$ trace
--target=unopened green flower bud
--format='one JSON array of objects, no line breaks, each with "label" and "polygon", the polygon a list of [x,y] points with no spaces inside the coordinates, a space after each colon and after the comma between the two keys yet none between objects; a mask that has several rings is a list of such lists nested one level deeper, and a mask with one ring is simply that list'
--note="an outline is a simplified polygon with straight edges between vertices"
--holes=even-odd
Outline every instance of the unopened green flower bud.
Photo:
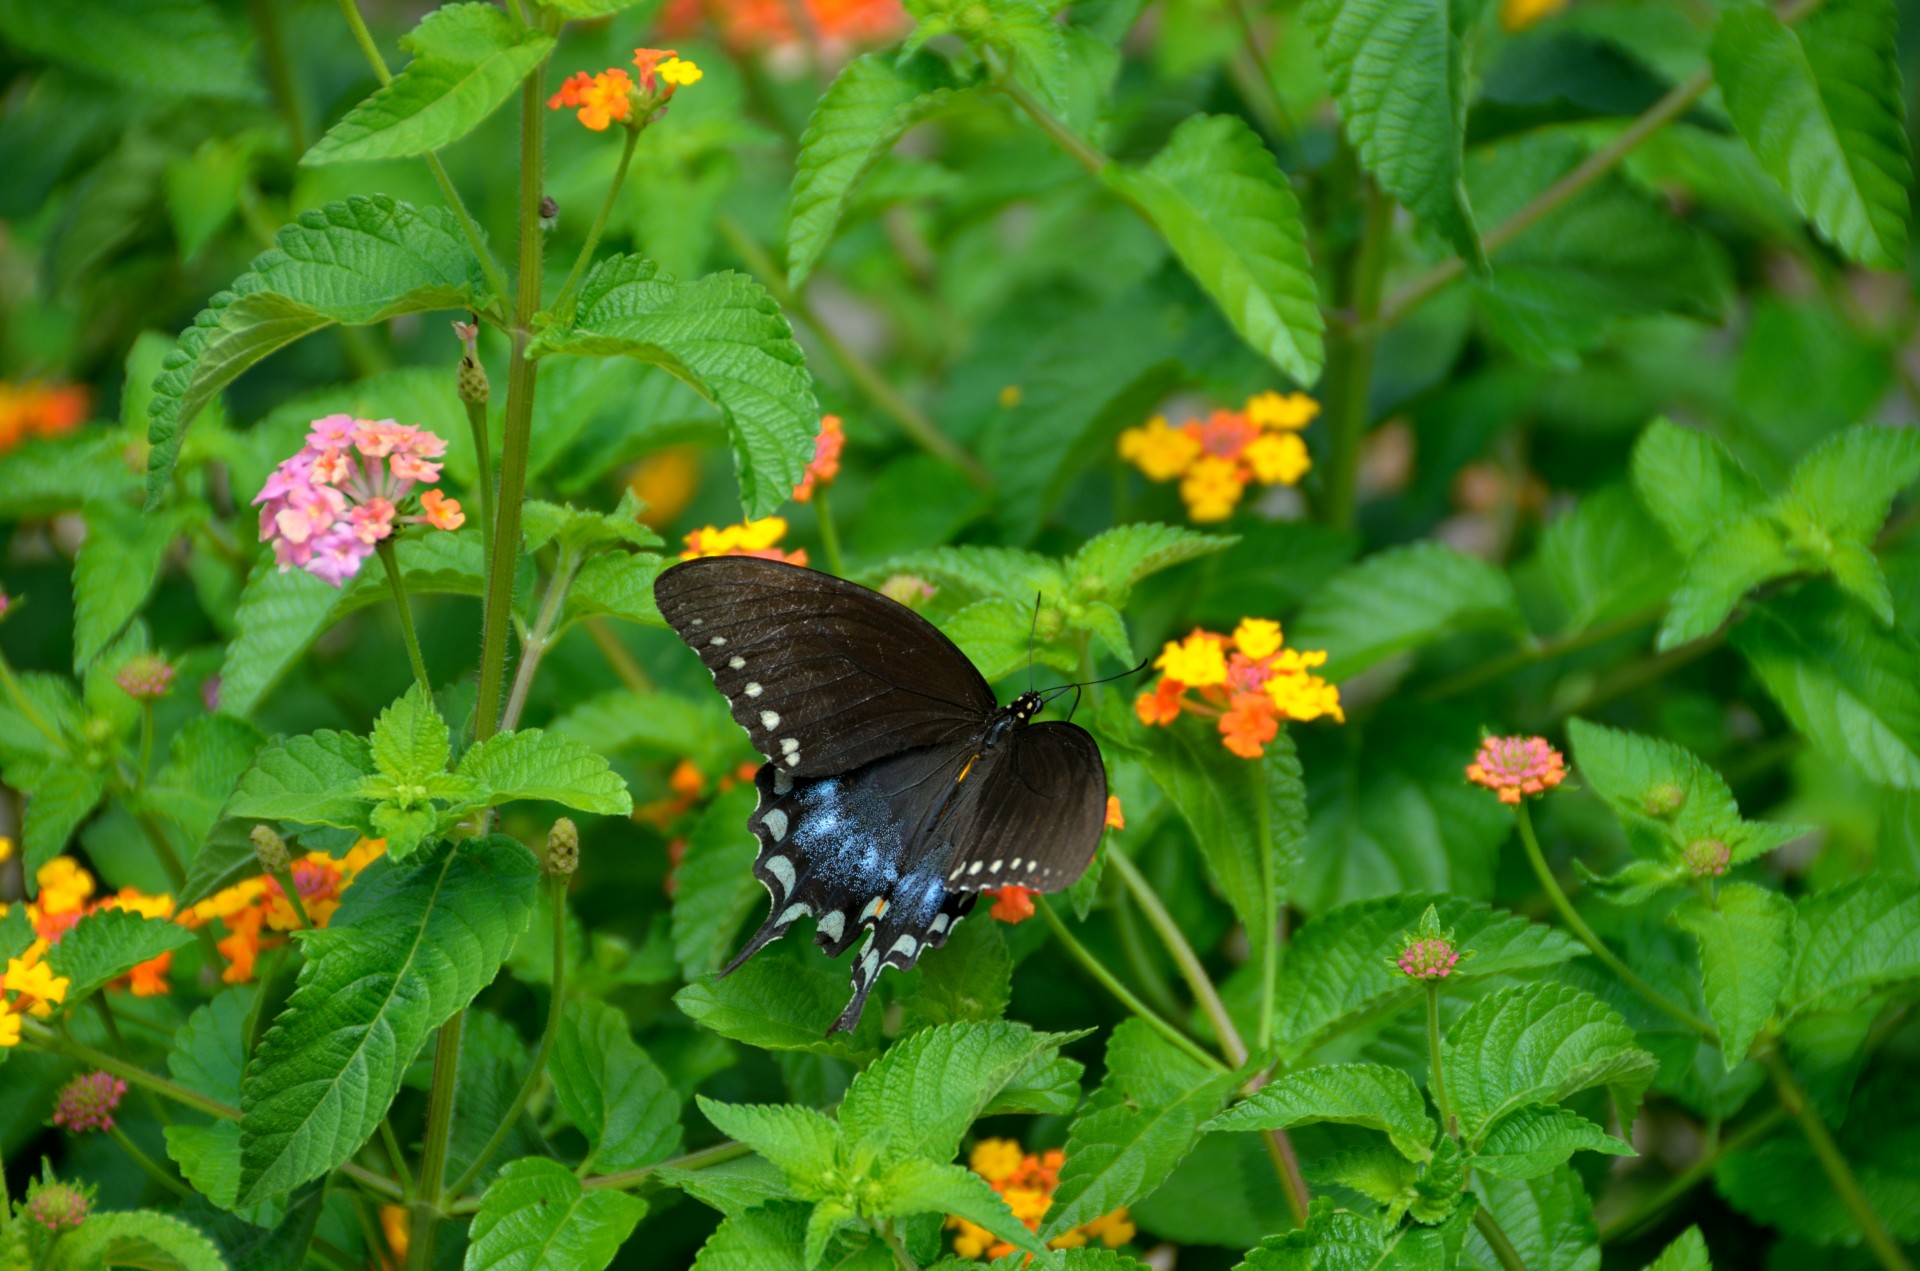
[{"label": "unopened green flower bud", "polygon": [[463,346],[463,354],[457,373],[457,391],[462,402],[471,405],[485,405],[490,398],[490,386],[485,370],[478,357],[477,348],[478,324],[455,321],[452,325]]},{"label": "unopened green flower bud", "polygon": [[1730,865],[1731,853],[1729,848],[1723,841],[1716,839],[1701,839],[1689,843],[1684,850],[1683,859],[1691,874],[1696,877],[1717,877],[1726,874]]},{"label": "unopened green flower bud", "polygon": [[80,1227],[88,1217],[92,1203],[91,1190],[56,1180],[30,1182],[23,1212],[25,1218],[52,1233],[63,1233]]},{"label": "unopened green flower bud", "polygon": [[571,819],[563,817],[556,821],[549,834],[545,859],[545,869],[549,874],[562,877],[570,876],[577,869],[579,858],[579,835],[576,825]]},{"label": "unopened green flower bud", "polygon": [[1686,789],[1671,780],[1656,783],[1647,789],[1642,799],[1642,808],[1646,815],[1664,820],[1672,818],[1684,807],[1687,799]]},{"label": "unopened green flower bud", "polygon": [[257,859],[265,872],[276,875],[290,868],[290,858],[284,839],[270,826],[263,823],[255,826],[250,835]]}]

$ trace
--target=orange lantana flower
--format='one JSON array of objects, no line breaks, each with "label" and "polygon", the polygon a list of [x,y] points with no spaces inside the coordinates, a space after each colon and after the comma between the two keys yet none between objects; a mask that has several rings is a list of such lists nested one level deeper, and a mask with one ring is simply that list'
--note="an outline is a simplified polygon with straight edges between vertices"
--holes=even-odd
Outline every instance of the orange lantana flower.
[{"label": "orange lantana flower", "polygon": [[1167,726],[1184,711],[1217,719],[1224,746],[1244,758],[1260,758],[1266,744],[1274,740],[1283,720],[1311,720],[1325,715],[1344,721],[1337,687],[1311,672],[1326,661],[1325,652],[1285,649],[1279,623],[1249,616],[1228,636],[1197,629],[1181,640],[1168,642],[1154,664],[1164,675],[1154,688],[1139,695],[1134,706],[1139,720],[1149,726]]}]

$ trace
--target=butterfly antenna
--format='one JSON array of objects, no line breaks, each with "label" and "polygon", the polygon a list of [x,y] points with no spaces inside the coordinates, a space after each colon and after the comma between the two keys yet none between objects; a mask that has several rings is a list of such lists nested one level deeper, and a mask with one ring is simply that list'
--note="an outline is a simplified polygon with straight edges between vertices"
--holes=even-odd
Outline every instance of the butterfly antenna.
[{"label": "butterfly antenna", "polygon": [[1151,663],[1150,657],[1129,670],[1093,680],[1058,686],[1043,695],[1043,699],[1049,702],[1070,689],[1077,689],[1110,682],[1134,675],[1146,669]]},{"label": "butterfly antenna", "polygon": [[1035,639],[1037,632],[1037,622],[1042,597],[1042,593],[1037,590],[1033,618],[1030,625],[1029,648],[1029,693],[1033,692]]}]

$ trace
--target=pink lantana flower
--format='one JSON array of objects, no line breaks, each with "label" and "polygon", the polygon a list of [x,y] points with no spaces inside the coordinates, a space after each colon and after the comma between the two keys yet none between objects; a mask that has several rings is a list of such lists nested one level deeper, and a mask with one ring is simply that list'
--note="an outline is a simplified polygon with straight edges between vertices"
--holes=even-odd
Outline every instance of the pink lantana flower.
[{"label": "pink lantana flower", "polygon": [[444,530],[456,529],[465,521],[459,503],[435,488],[420,492],[418,514],[402,514],[417,485],[434,485],[440,478],[447,442],[430,431],[391,420],[371,421],[333,414],[315,421],[302,450],[277,467],[253,502],[260,508],[260,540],[271,543],[281,571],[299,567],[338,588],[357,574],[366,559],[403,524],[422,524]]}]

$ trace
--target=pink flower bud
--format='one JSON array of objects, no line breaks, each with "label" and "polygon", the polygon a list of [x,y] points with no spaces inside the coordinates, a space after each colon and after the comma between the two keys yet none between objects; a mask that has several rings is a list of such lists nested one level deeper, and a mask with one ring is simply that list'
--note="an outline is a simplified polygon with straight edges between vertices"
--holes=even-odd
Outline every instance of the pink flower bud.
[{"label": "pink flower bud", "polygon": [[168,695],[176,670],[163,659],[153,654],[138,654],[125,663],[115,677],[117,683],[129,696],[143,702],[156,700]]},{"label": "pink flower bud", "polygon": [[1691,874],[1696,877],[1718,877],[1726,874],[1731,862],[1731,851],[1725,843],[1717,839],[1701,839],[1689,843],[1684,850],[1683,859]]},{"label": "pink flower bud", "polygon": [[38,1224],[50,1233],[60,1233],[78,1228],[84,1223],[91,1209],[91,1198],[87,1191],[64,1182],[49,1181],[29,1184],[24,1214],[28,1220]]},{"label": "pink flower bud", "polygon": [[113,1115],[128,1087],[124,1080],[103,1071],[94,1071],[77,1077],[67,1083],[59,1092],[52,1123],[73,1133],[111,1130],[114,1125]]},{"label": "pink flower bud", "polygon": [[1459,960],[1459,954],[1447,940],[1438,938],[1412,940],[1402,952],[1397,961],[1398,970],[1412,978],[1427,980],[1448,977]]}]

